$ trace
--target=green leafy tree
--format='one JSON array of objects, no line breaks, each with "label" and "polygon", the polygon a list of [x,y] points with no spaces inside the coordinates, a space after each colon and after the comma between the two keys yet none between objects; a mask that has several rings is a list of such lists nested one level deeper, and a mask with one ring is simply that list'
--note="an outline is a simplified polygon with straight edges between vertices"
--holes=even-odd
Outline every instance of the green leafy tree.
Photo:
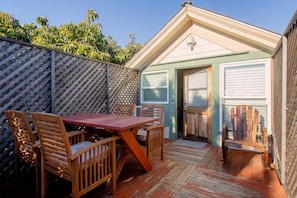
[{"label": "green leafy tree", "polygon": [[29,41],[26,36],[26,32],[24,28],[20,25],[19,20],[16,19],[11,15],[4,12],[0,12],[0,36],[3,37],[19,40],[28,42]]},{"label": "green leafy tree", "polygon": [[49,23],[47,18],[45,17],[40,17],[40,16],[36,18],[36,22],[39,26],[39,28],[36,28],[33,32],[33,36],[31,42],[38,45],[51,48],[56,48],[55,46],[55,42],[54,40],[55,36],[54,32],[56,32],[56,27],[54,26],[49,26]]},{"label": "green leafy tree", "polygon": [[121,65],[124,65],[127,61],[131,59],[133,55],[137,53],[142,47],[142,44],[138,43],[136,43],[135,35],[132,33],[129,34],[130,39],[129,43],[123,48],[117,45],[118,44],[114,41],[113,41],[111,37],[108,37],[109,41],[109,46],[110,44],[109,50],[109,54],[111,54],[111,61]]},{"label": "green leafy tree", "polygon": [[45,17],[40,16],[36,18],[36,20],[37,24],[38,24],[43,27],[48,27],[49,25],[48,19]]},{"label": "green leafy tree", "polygon": [[142,47],[142,44],[138,43],[136,43],[136,41],[134,33],[130,33],[129,35],[130,39],[130,42],[126,45],[125,52],[125,62],[132,58],[132,56],[138,52]]},{"label": "green leafy tree", "polygon": [[32,39],[35,34],[34,33],[37,28],[37,26],[33,23],[29,23],[31,24],[24,24],[24,25],[23,27],[26,33],[26,37],[28,41],[28,42],[32,43]]},{"label": "green leafy tree", "polygon": [[36,18],[37,26],[33,23],[27,24],[23,26],[20,25],[19,21],[10,15],[0,11],[0,36],[11,38],[28,42],[38,45],[54,49],[57,49],[65,52],[110,62],[123,65],[143,46],[138,43],[136,43],[134,34],[129,34],[130,42],[123,48],[116,43],[111,36],[105,37],[102,33],[102,24],[94,22],[100,17],[94,10],[90,9],[87,13],[86,18],[77,25],[72,22],[59,26],[61,27],[50,26],[47,18],[40,16]]}]

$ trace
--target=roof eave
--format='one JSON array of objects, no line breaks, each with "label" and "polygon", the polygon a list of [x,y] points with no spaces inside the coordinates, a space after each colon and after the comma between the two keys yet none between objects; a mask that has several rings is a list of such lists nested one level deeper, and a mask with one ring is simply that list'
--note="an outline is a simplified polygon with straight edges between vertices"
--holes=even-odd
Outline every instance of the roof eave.
[{"label": "roof eave", "polygon": [[183,8],[156,34],[155,35],[152,39],[143,46],[141,50],[137,53],[127,62],[125,66],[130,67],[132,67],[138,69],[142,69],[139,67],[143,67],[147,65],[146,64],[151,62],[150,60],[152,59],[155,53],[162,49],[164,44],[165,45],[170,41],[173,36],[189,23],[189,19],[187,19],[186,10],[187,9]]},{"label": "roof eave", "polygon": [[216,31],[229,36],[253,46],[267,53],[272,54],[278,42],[281,37],[280,35],[246,23],[218,14],[196,7],[190,5],[186,5],[147,43],[146,43],[142,49],[129,60],[126,64],[127,67],[132,67],[140,70],[149,65],[153,60],[158,52],[170,43],[171,39],[176,36],[178,32],[194,23]]}]

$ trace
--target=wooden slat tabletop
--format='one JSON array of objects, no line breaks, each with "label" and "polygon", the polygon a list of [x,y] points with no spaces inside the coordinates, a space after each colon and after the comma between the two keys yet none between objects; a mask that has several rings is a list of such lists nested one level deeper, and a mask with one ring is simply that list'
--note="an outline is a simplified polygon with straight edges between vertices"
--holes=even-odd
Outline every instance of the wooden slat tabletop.
[{"label": "wooden slat tabletop", "polygon": [[158,118],[148,117],[126,116],[125,116],[110,114],[109,114],[87,113],[89,114],[79,114],[75,115],[65,116],[62,117],[64,122],[70,124],[74,124],[83,125],[91,127],[96,127],[108,129],[112,130],[121,131],[141,126],[147,123],[152,122]]}]

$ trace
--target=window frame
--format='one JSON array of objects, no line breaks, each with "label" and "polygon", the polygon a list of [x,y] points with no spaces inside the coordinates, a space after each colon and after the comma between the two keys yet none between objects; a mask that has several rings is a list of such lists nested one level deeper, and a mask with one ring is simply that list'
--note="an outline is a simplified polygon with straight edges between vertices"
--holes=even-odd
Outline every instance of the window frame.
[{"label": "window frame", "polygon": [[[140,92],[140,99],[141,103],[146,104],[168,104],[169,102],[169,85],[168,70],[158,70],[160,71],[155,71],[145,72],[141,73],[141,77],[140,81],[141,85]],[[166,83],[166,85],[164,86],[150,86],[144,87],[143,84],[143,76],[149,74],[159,74],[161,73],[165,73]],[[161,89],[159,88],[166,89],[166,101],[144,101],[144,89],[151,90]]]},{"label": "window frame", "polygon": [[[271,117],[268,115],[271,115],[271,63],[271,59],[269,58],[265,58],[267,59],[262,59],[243,61],[224,63],[220,64],[220,131],[222,130],[223,118],[224,112],[223,111],[225,103],[225,100],[231,100],[238,101],[231,104],[233,105],[242,104],[243,101],[247,103],[247,105],[262,106],[266,105],[266,115],[267,113],[266,121],[266,125],[268,133],[270,133],[271,129]],[[241,97],[235,96],[234,97],[230,96],[225,96],[225,75],[224,77],[225,68],[236,67],[243,67],[249,65],[258,65],[260,64],[264,64],[265,69],[264,73],[265,77],[264,84],[265,82],[265,95],[261,96],[245,96]],[[263,101],[261,102],[258,101]]]}]

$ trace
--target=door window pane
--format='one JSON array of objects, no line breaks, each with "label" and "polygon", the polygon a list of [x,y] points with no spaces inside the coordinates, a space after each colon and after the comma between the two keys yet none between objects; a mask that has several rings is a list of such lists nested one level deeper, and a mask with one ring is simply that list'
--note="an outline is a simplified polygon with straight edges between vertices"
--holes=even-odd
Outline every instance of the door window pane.
[{"label": "door window pane", "polygon": [[206,107],[208,106],[208,102],[207,77],[207,70],[204,70],[200,72],[191,73],[193,74],[188,74],[187,81],[187,96],[188,106],[193,106]]},{"label": "door window pane", "polygon": [[192,90],[188,91],[188,100],[189,106],[197,106],[206,107],[208,105],[207,94],[207,90],[203,89],[205,90]]}]

